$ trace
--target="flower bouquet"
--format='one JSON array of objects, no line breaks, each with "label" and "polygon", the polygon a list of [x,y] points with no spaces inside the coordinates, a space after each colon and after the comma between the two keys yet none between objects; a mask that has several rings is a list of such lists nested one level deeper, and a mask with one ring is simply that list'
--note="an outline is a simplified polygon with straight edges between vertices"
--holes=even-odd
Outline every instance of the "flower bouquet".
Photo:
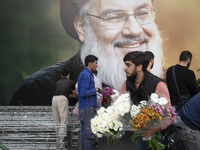
[{"label": "flower bouquet", "polygon": [[122,122],[120,120],[125,114],[129,113],[130,109],[130,99],[128,94],[124,94],[120,96],[119,96],[116,101],[106,108],[102,107],[97,111],[97,115],[92,119],[91,120],[91,128],[93,133],[97,135],[98,138],[104,137],[102,136],[108,137],[109,140],[107,141],[114,141],[120,144],[120,141],[116,139],[118,139],[121,138],[124,132],[124,126]]},{"label": "flower bouquet", "polygon": [[72,111],[74,117],[78,117],[79,107],[79,103],[78,101],[75,105],[74,109]]},{"label": "flower bouquet", "polygon": [[141,101],[139,105],[138,106],[134,105],[132,105],[130,114],[131,114],[132,119],[131,122],[131,129],[135,132],[132,138],[133,141],[137,141],[138,140],[142,137],[142,140],[146,142],[147,144],[147,148],[159,150],[161,150],[165,148],[165,146],[158,141],[161,139],[161,135],[158,133],[155,134],[150,137],[147,138],[141,136],[141,132],[153,126],[159,126],[163,123],[169,119],[174,123],[175,121],[175,108],[173,107],[169,107],[165,108],[165,106],[168,102],[165,97],[158,98],[158,95],[154,93],[151,96],[149,101]]},{"label": "flower bouquet", "polygon": [[119,97],[120,93],[116,90],[111,88],[112,87],[104,87],[103,90],[103,95],[102,104],[105,108],[106,107],[110,106],[112,102],[116,102],[114,101]]},{"label": "flower bouquet", "polygon": [[142,138],[142,140],[146,142],[148,147],[146,148],[155,149],[164,149],[165,146],[159,142],[161,135],[157,133],[147,138],[141,136],[141,133],[147,129],[154,126],[161,126],[169,120],[171,120],[172,123],[175,122],[175,107],[169,107],[165,108],[168,102],[166,98],[163,97],[159,98],[157,94],[153,93],[148,101],[141,101],[139,105],[133,105],[129,93],[126,93],[119,96],[114,101],[110,94],[111,101],[111,105],[106,108],[102,107],[97,111],[97,115],[91,120],[91,124],[92,132],[99,137],[105,136],[110,137],[114,139],[118,139],[122,137],[124,131],[133,131],[135,132],[132,138],[133,141],[136,141]]}]

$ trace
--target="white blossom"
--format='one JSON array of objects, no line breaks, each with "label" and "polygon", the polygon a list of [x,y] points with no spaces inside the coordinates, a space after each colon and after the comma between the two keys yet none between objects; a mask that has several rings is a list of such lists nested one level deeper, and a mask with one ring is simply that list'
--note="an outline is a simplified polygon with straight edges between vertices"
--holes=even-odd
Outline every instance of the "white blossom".
[{"label": "white blossom", "polygon": [[98,133],[97,132],[97,137],[100,138],[102,137],[102,134]]},{"label": "white blossom", "polygon": [[101,107],[97,112],[97,113],[99,116],[105,112],[107,110],[103,107]]},{"label": "white blossom", "polygon": [[168,102],[166,98],[165,97],[161,97],[159,103],[159,105],[165,106]]},{"label": "white blossom", "polygon": [[147,105],[147,101],[143,100],[144,101],[140,101],[139,108],[142,108],[146,106]]},{"label": "white blossom", "polygon": [[159,101],[158,95],[156,93],[152,93],[150,97],[150,99],[152,102],[157,104]]},{"label": "white blossom", "polygon": [[109,115],[113,114],[114,108],[113,106],[109,106],[106,110]]},{"label": "white blossom", "polygon": [[131,116],[132,118],[139,114],[140,112],[140,107],[135,105],[132,105],[131,110]]}]

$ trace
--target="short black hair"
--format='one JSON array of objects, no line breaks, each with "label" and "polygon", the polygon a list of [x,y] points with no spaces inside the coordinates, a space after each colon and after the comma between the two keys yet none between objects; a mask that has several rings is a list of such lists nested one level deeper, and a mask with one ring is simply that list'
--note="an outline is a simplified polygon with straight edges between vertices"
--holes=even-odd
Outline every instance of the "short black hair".
[{"label": "short black hair", "polygon": [[144,73],[146,71],[150,60],[149,56],[143,52],[139,51],[133,51],[135,52],[130,52],[126,54],[123,60],[124,62],[126,61],[130,61],[136,65],[137,66],[139,66],[141,64],[143,66],[142,69]]},{"label": "short black hair", "polygon": [[192,56],[191,52],[190,52],[187,50],[183,51],[182,51],[179,58],[179,61],[187,61],[187,60],[189,57],[191,61],[192,58]]},{"label": "short black hair", "polygon": [[63,69],[61,75],[64,76],[68,76],[70,73],[68,69]]},{"label": "short black hair", "polygon": [[98,59],[96,56],[92,55],[89,55],[85,57],[85,66],[87,67],[90,62],[92,63],[99,60]]},{"label": "short black hair", "polygon": [[148,55],[151,59],[154,59],[155,56],[154,56],[153,52],[149,51],[145,51],[144,53]]}]

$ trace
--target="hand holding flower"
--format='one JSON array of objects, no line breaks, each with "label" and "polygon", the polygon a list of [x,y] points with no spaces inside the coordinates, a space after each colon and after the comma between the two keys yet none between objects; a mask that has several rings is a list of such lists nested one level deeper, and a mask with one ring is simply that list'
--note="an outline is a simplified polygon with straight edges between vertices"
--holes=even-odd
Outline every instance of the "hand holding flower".
[{"label": "hand holding flower", "polygon": [[141,132],[141,135],[146,138],[147,138],[153,135],[158,132],[160,132],[162,128],[159,126],[154,126],[150,127],[145,130]]}]

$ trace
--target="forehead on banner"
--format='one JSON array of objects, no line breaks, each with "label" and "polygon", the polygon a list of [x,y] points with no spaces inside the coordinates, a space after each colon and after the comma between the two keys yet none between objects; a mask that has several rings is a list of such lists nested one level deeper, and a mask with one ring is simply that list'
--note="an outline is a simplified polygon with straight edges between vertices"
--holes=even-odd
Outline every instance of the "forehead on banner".
[{"label": "forehead on banner", "polygon": [[[79,39],[78,35],[74,27],[74,20],[77,15],[79,15],[79,11],[85,3],[89,1],[90,0],[60,0],[60,15],[62,24],[65,30],[68,34],[68,35],[77,40]],[[153,0],[149,0],[153,3],[155,1]]]}]

